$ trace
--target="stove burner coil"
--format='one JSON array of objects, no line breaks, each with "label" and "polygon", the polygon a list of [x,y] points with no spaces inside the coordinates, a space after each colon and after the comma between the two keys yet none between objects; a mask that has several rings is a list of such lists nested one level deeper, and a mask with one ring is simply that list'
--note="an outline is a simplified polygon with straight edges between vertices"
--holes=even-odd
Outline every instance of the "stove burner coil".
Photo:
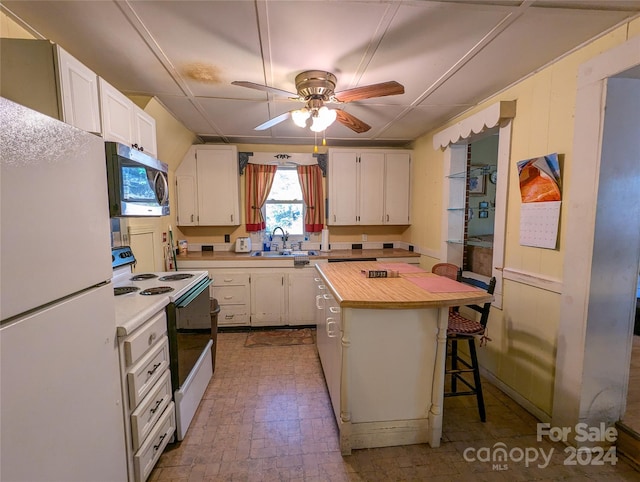
[{"label": "stove burner coil", "polygon": [[140,281],[145,280],[152,279],[157,277],[157,275],[150,273],[145,273],[141,274],[138,274],[129,279],[132,281]]},{"label": "stove burner coil", "polygon": [[174,289],[168,286],[157,286],[159,287],[154,287],[150,288],[140,291],[141,296],[142,295],[155,295],[167,293],[173,291]]},{"label": "stove burner coil", "polygon": [[159,281],[174,281],[186,279],[193,277],[193,274],[187,273],[178,273],[180,274],[175,274],[163,276],[164,277],[159,278]]},{"label": "stove burner coil", "polygon": [[114,295],[117,296],[121,295],[135,292],[139,290],[139,288],[134,286],[126,286],[124,287],[114,287]]}]

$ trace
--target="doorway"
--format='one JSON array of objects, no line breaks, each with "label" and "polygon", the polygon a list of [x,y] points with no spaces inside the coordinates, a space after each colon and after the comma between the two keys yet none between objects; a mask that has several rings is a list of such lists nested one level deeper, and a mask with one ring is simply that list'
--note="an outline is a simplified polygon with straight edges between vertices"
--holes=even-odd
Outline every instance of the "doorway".
[{"label": "doorway", "polygon": [[640,67],[640,37],[635,37],[625,43],[604,53],[581,66],[579,73],[576,101],[573,156],[576,161],[570,178],[571,203],[567,205],[566,242],[568,248],[564,258],[563,276],[564,280],[559,328],[552,426],[571,427],[580,421],[594,427],[601,423],[613,424],[622,418],[625,410],[630,367],[637,272],[640,261],[640,167],[638,162],[640,147]]}]

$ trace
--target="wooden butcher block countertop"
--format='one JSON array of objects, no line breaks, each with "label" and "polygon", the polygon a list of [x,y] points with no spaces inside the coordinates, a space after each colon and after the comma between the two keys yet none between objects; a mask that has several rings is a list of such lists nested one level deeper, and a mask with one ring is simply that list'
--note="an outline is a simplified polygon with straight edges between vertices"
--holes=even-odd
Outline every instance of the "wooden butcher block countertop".
[{"label": "wooden butcher block countertop", "polygon": [[[404,263],[398,263],[391,268],[401,268],[399,278],[369,278],[361,271],[385,269],[391,264],[383,262],[350,262],[348,263],[333,263],[316,265],[316,268],[342,308],[397,309],[433,308],[448,306],[459,306],[468,304],[483,303],[492,300],[493,296],[479,289],[469,290],[469,286],[439,276]],[[436,291],[432,292],[420,287],[409,279],[413,277],[428,277],[440,280],[442,286],[450,287],[454,290],[458,287],[464,291]],[[408,272],[403,272],[402,265],[406,266]]]}]

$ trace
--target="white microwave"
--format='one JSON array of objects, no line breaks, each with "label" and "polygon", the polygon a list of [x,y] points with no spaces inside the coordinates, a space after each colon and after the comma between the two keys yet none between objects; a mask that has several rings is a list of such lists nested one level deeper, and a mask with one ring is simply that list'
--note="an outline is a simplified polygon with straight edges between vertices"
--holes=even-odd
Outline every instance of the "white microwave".
[{"label": "white microwave", "polygon": [[105,142],[110,217],[119,217],[165,216],[169,214],[168,165],[132,147],[114,142]]}]

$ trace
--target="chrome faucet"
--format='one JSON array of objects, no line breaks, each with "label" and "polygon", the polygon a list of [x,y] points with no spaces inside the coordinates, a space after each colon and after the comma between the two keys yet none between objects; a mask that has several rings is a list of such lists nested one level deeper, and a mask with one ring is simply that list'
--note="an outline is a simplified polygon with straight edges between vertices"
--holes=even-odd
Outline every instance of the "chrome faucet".
[{"label": "chrome faucet", "polygon": [[288,239],[288,233],[283,230],[284,229],[278,226],[279,227],[274,228],[272,232],[272,237],[275,236],[275,232],[279,229],[282,233],[282,238],[283,244],[282,248],[285,249],[286,249],[286,243]]}]

